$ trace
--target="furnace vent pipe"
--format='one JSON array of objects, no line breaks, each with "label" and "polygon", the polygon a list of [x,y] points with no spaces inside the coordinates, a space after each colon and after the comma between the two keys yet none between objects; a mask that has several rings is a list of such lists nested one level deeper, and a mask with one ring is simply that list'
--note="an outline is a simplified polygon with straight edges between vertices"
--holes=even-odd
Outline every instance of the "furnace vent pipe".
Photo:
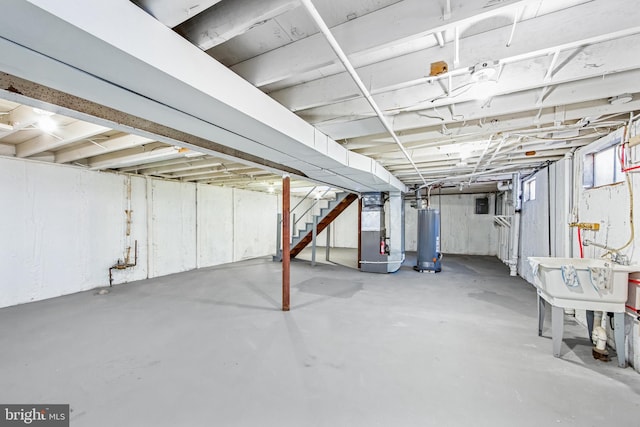
[{"label": "furnace vent pipe", "polygon": [[366,87],[353,66],[337,41],[313,4],[311,0],[301,0],[301,4],[305,7],[307,11],[325,37],[327,41],[345,68],[352,78],[367,101],[374,111],[384,127],[393,139],[412,166],[424,184],[426,184],[426,180],[419,170],[417,166],[399,139],[397,135],[391,126]]}]

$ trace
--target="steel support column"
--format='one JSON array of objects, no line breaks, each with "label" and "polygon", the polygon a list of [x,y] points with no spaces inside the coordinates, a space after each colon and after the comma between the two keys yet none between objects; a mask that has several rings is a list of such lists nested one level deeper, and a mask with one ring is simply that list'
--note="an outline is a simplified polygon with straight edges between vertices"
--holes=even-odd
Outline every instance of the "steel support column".
[{"label": "steel support column", "polygon": [[362,238],[361,233],[362,224],[361,220],[362,216],[362,203],[360,198],[358,198],[358,237],[357,258],[357,268],[360,269],[361,267],[360,263],[361,259],[361,242]]},{"label": "steel support column", "polygon": [[282,189],[282,270],[282,311],[290,311],[290,179],[288,175],[283,176]]},{"label": "steel support column", "polygon": [[330,245],[331,229],[331,225],[330,225],[325,229],[326,233],[326,238],[325,257],[326,261],[330,261]]}]

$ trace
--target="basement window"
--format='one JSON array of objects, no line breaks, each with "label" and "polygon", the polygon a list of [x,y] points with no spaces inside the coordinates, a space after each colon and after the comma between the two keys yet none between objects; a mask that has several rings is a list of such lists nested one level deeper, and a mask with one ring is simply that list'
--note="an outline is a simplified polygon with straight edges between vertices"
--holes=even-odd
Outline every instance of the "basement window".
[{"label": "basement window", "polygon": [[613,145],[595,152],[585,154],[584,159],[583,186],[586,188],[593,188],[618,183],[624,181],[624,176],[619,155],[620,145]]},{"label": "basement window", "polygon": [[584,154],[583,162],[582,185],[585,188],[591,188],[618,183],[624,181],[624,172],[622,172],[622,164],[620,161],[620,150],[622,138],[617,131],[608,138],[603,138],[597,149]]},{"label": "basement window", "polygon": [[536,178],[532,178],[524,182],[524,189],[523,187],[524,192],[523,197],[525,202],[528,201],[537,199],[536,198]]}]

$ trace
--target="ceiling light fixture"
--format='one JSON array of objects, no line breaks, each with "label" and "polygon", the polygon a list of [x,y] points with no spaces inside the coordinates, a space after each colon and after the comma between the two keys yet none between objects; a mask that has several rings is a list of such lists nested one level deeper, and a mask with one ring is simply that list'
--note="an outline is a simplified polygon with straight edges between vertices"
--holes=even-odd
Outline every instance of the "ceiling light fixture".
[{"label": "ceiling light fixture", "polygon": [[470,70],[472,82],[475,82],[473,89],[474,98],[481,101],[490,99],[496,94],[497,88],[497,77],[498,71],[497,66],[497,62],[493,61],[484,61],[474,65]]},{"label": "ceiling light fixture", "polygon": [[491,61],[484,61],[474,65],[471,69],[471,74],[472,80],[477,82],[486,81],[492,79],[496,76],[497,72],[496,63]]},{"label": "ceiling light fixture", "polygon": [[50,116],[42,116],[37,122],[37,127],[41,130],[45,132],[51,132],[57,129],[57,124],[55,120]]}]

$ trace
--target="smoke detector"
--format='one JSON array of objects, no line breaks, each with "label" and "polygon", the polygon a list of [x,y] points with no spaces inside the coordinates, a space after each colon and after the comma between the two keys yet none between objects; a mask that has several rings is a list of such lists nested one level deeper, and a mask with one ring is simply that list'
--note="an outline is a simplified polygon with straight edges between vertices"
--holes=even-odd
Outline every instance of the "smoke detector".
[{"label": "smoke detector", "polygon": [[622,95],[615,96],[608,99],[608,102],[612,105],[620,105],[625,104],[631,102],[633,98],[631,94],[620,94]]},{"label": "smoke detector", "polygon": [[493,61],[485,61],[475,64],[471,69],[471,76],[474,81],[481,82],[490,80],[496,76],[497,72],[497,63]]}]

